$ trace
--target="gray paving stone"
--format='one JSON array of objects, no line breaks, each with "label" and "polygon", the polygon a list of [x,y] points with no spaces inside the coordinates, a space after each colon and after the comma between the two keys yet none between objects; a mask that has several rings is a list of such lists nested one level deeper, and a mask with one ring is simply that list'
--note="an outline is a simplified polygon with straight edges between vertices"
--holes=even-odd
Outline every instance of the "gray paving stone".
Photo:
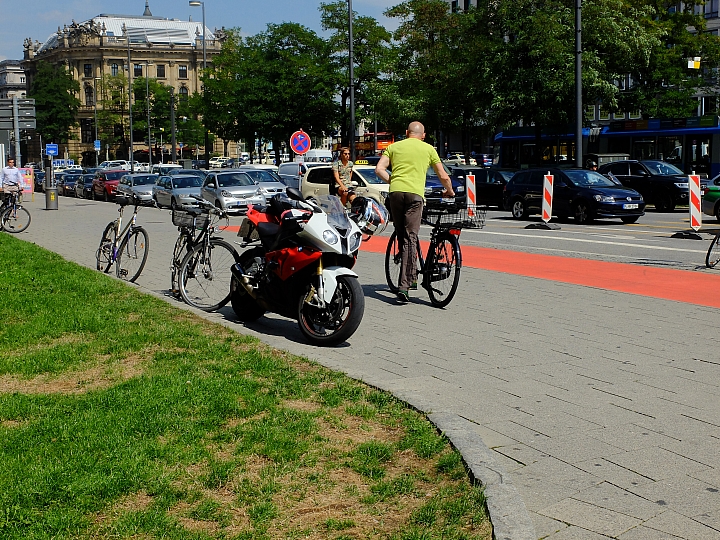
[{"label": "gray paving stone", "polygon": [[[615,537],[640,524],[641,520],[630,516],[573,499],[566,499],[539,512],[542,515],[580,527],[600,535]],[[563,534],[570,534],[566,529]]]},{"label": "gray paving stone", "polygon": [[[678,474],[672,477],[628,489],[632,492],[650,501],[665,505],[677,513],[690,517],[705,513],[711,514],[720,507],[720,492],[713,486],[689,476]],[[720,522],[717,527],[720,529]]]},{"label": "gray paving stone", "polygon": [[712,528],[674,512],[670,509],[658,516],[642,523],[644,527],[655,530],[674,535],[687,540],[717,540],[720,536],[720,531],[716,528]]},{"label": "gray paving stone", "polygon": [[662,532],[655,529],[651,529],[640,525],[622,534],[617,538],[620,540],[676,540],[681,538],[681,537]]},{"label": "gray paving stone", "polygon": [[659,447],[650,447],[636,450],[632,452],[625,452],[611,456],[606,459],[612,462],[654,480],[660,480],[671,475],[684,474],[709,469],[706,465],[689,459]]},{"label": "gray paving stone", "polygon": [[602,482],[582,491],[574,496],[573,498],[593,505],[637,518],[641,520],[646,520],[656,516],[666,510],[666,507],[649,501],[626,490],[620,488],[607,482]]}]

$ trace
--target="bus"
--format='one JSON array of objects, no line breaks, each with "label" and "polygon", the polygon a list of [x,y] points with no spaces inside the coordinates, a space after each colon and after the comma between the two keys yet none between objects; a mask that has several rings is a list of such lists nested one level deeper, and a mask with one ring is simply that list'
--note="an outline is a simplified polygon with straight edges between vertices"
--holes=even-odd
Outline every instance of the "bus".
[{"label": "bus", "polygon": [[363,135],[363,143],[369,143],[369,151],[376,155],[385,150],[388,146],[394,142],[394,135],[390,132],[377,132],[377,145],[375,148],[375,133],[368,132]]}]

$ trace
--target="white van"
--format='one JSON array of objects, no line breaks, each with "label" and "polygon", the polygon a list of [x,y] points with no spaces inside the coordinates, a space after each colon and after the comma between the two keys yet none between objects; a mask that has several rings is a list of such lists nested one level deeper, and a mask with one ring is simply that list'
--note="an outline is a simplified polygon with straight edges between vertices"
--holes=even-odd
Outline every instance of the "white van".
[{"label": "white van", "polygon": [[330,150],[316,149],[311,149],[306,152],[303,157],[305,162],[319,162],[328,163],[332,162],[332,153]]}]

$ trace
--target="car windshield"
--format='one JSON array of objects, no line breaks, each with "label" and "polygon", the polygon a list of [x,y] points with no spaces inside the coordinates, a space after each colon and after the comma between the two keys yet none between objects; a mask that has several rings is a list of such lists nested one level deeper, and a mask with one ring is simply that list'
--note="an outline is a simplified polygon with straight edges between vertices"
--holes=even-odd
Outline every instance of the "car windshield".
[{"label": "car windshield", "polygon": [[79,177],[80,179],[80,175],[65,175],[63,181],[66,182],[74,182],[78,180]]},{"label": "car windshield", "polygon": [[229,187],[248,186],[254,185],[254,183],[247,174],[243,173],[228,173],[224,174],[217,175],[218,187],[223,188]]},{"label": "car windshield", "polygon": [[364,181],[365,180],[370,184],[384,184],[385,182],[377,176],[374,169],[369,168],[367,169],[360,169],[356,171],[363,177]]},{"label": "car windshield", "polygon": [[135,176],[132,180],[133,186],[148,186],[155,183],[155,180],[157,180],[157,175],[151,174],[146,174],[142,176]]},{"label": "car windshield", "polygon": [[118,171],[114,172],[106,173],[105,176],[106,180],[119,180],[125,173],[126,175],[126,171]]},{"label": "car windshield", "polygon": [[506,181],[510,181],[510,180],[513,176],[516,173],[513,171],[498,171],[498,172]]},{"label": "car windshield", "polygon": [[616,187],[617,183],[595,171],[585,170],[566,170],[565,173],[575,186],[584,187]]},{"label": "car windshield", "polygon": [[194,176],[187,176],[183,177],[175,177],[173,180],[173,184],[176,189],[181,188],[187,188],[200,187],[202,183],[202,179],[198,177]]},{"label": "car windshield", "polygon": [[669,163],[661,161],[644,161],[642,162],[647,168],[651,174],[656,175],[666,176],[677,175],[682,175],[684,174],[681,170]]},{"label": "car windshield", "polygon": [[264,170],[245,170],[244,173],[248,175],[254,180],[258,182],[272,182],[274,183],[281,182],[280,178],[270,171]]},{"label": "car windshield", "polygon": [[[426,179],[438,179],[437,174],[433,166],[430,166],[426,174]],[[448,175],[450,175],[450,169],[444,164],[442,164],[443,167]]]}]

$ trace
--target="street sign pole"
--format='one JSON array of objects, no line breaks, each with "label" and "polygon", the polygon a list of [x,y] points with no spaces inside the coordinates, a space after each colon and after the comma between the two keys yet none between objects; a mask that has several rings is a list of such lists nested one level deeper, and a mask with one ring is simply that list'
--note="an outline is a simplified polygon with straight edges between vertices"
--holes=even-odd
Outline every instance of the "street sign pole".
[{"label": "street sign pole", "polygon": [[20,147],[20,135],[18,105],[18,100],[17,96],[13,96],[13,108],[14,124],[15,146],[15,155],[16,163],[17,167],[21,167],[22,163]]}]

